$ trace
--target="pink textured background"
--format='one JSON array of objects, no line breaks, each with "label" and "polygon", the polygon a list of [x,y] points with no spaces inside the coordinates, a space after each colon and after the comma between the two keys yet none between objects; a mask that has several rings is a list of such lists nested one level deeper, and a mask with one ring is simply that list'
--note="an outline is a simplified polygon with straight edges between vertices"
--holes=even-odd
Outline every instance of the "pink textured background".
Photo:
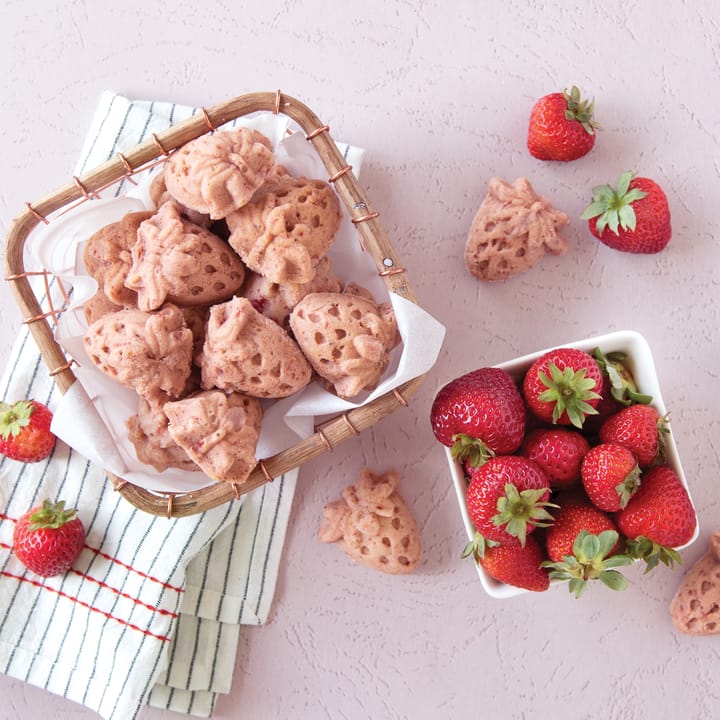
[{"label": "pink textured background", "polygon": [[[362,180],[407,269],[422,305],[448,326],[447,339],[438,363],[412,404],[338,450],[302,468],[274,609],[266,626],[243,629],[232,696],[220,699],[215,717],[298,718],[595,718],[716,717],[719,698],[716,677],[720,637],[689,639],[673,631],[667,608],[682,575],[663,568],[647,578],[634,568],[625,594],[594,587],[578,602],[562,588],[500,602],[484,596],[472,565],[458,558],[465,538],[442,451],[432,440],[428,410],[438,385],[463,372],[557,344],[618,329],[636,329],[650,341],[680,452],[701,520],[700,541],[683,553],[685,568],[702,553],[709,532],[720,525],[716,486],[720,456],[718,298],[720,291],[720,245],[718,239],[720,12],[714,2],[544,2],[540,12],[517,0],[499,3],[378,0],[357,4],[303,0],[255,2],[125,0],[106,10],[108,3],[7,1],[0,7],[1,125],[0,229],[4,236],[22,205],[68,182],[99,94],[105,88],[133,97],[209,105],[249,91],[280,89],[306,102],[331,127],[334,137],[368,148]],[[377,469],[396,467],[404,477],[404,493],[421,526],[425,551],[420,571],[407,578],[387,577],[352,565],[338,549],[315,541],[323,503],[334,498],[365,464]],[[491,176],[512,180],[523,175],[573,219],[566,233],[572,247],[563,258],[547,258],[531,272],[501,284],[481,285],[466,273],[462,260],[465,236]],[[612,181],[627,168],[655,178],[668,192],[675,234],[666,252],[647,257],[623,255],[598,245],[577,218],[596,184]],[[590,156],[562,166],[534,161],[524,148],[527,115],[536,97],[575,84],[594,98],[603,129]],[[26,720],[55,719],[91,720],[95,713],[0,675],[0,718]],[[13,338],[19,318],[7,287],[0,285],[0,329],[4,338]],[[140,720],[171,720],[177,714],[147,709]]]}]

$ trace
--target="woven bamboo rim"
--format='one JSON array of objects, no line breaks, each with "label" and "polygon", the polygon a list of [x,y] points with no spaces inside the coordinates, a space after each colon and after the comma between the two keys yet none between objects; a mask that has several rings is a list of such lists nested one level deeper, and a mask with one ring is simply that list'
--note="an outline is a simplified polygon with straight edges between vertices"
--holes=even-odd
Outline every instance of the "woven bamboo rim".
[{"label": "woven bamboo rim", "polygon": [[[96,197],[104,190],[147,169],[190,140],[212,131],[239,117],[260,111],[286,115],[300,126],[320,157],[341,200],[348,210],[362,246],[373,259],[387,289],[417,304],[416,297],[389,239],[352,170],[338,150],[326,126],[305,104],[279,91],[246,94],[209,108],[203,108],[201,113],[175,125],[110,160],[38,201],[26,204],[24,211],[14,220],[6,241],[6,273],[21,313],[58,388],[64,395],[76,380],[70,362],[54,338],[48,317],[57,318],[57,309],[43,310],[30,284],[29,275],[48,275],[44,270],[25,269],[23,251],[28,236],[38,224],[52,222],[52,214]],[[424,379],[419,376],[366,405],[337,416],[315,428],[314,434],[280,453],[260,460],[248,479],[241,484],[217,483],[196,491],[181,493],[156,493],[134,485],[113,475],[107,474],[117,492],[140,510],[156,515],[172,517],[188,516],[226,503],[333,449],[343,442],[357,435],[399,408],[406,407]]]}]

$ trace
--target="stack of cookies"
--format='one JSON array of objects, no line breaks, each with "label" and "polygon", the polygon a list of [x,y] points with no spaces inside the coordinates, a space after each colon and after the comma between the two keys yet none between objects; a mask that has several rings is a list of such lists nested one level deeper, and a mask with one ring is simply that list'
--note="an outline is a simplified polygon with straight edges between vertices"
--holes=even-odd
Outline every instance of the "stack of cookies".
[{"label": "stack of cookies", "polygon": [[150,187],[155,211],[135,212],[98,230],[84,245],[84,268],[98,283],[97,293],[83,306],[88,326],[83,342],[89,359],[102,373],[138,394],[138,412],[126,422],[138,459],[160,472],[170,468],[200,470],[217,481],[244,482],[253,468],[265,401],[293,396],[315,379],[335,395],[348,400],[375,387],[389,363],[390,352],[400,340],[390,303],[378,303],[367,291],[336,276],[328,255],[343,219],[337,195],[326,181],[292,175],[276,162],[271,142],[255,129],[239,128],[215,132],[192,141],[172,153]]}]

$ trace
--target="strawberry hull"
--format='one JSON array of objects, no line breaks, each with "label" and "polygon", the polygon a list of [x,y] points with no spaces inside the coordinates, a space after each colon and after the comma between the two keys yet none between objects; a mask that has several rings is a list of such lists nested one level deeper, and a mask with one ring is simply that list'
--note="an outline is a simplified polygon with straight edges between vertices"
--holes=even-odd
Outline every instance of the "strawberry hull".
[{"label": "strawberry hull", "polygon": [[[562,347],[577,348],[591,353],[597,346],[605,354],[615,351],[623,352],[626,356],[625,363],[633,375],[639,391],[652,396],[652,405],[663,417],[667,412],[663,399],[650,347],[642,335],[634,331],[620,331],[570,343],[563,343]],[[475,529],[469,517],[465,502],[467,483],[463,467],[453,459],[449,448],[444,448],[468,540],[472,540],[475,534]],[[490,576],[479,564],[477,570],[482,585],[487,594],[499,600],[527,593],[528,591],[499,582]],[[553,348],[548,348],[532,354],[523,356],[495,366],[507,371],[517,383],[521,383],[525,372],[540,357]],[[674,470],[689,494],[689,490],[672,431],[671,426],[668,433],[664,435],[666,463]],[[681,550],[692,544],[699,535],[699,527],[696,520],[695,530],[689,541],[676,549]],[[560,581],[552,581],[551,586],[556,585]]]}]

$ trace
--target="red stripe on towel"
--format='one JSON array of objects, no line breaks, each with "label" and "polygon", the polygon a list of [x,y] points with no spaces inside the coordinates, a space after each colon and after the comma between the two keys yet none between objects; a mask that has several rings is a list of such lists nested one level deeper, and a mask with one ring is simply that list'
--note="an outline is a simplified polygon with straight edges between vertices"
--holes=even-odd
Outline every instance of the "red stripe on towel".
[{"label": "red stripe on towel", "polygon": [[68,572],[84,578],[90,582],[95,583],[101,587],[108,590],[149,610],[164,615],[168,615],[174,618],[178,617],[176,613],[163,608],[158,608],[128,594],[106,583],[78,570],[71,568]]},{"label": "red stripe on towel", "polygon": [[[133,567],[95,547],[85,544],[85,548],[105,559],[114,563],[140,576],[158,584],[167,589],[180,593],[184,592],[183,588],[175,586],[169,583]],[[0,512],[0,520],[6,520],[17,523],[17,519]],[[0,547],[11,549],[11,546],[0,542]]]},{"label": "red stripe on towel", "polygon": [[117,564],[125,569],[133,572],[151,581],[159,584],[165,588],[180,593],[184,592],[183,588],[175,586],[162,580],[137,569],[110,555],[97,548],[92,547],[86,544],[85,548],[105,559]]},{"label": "red stripe on towel", "polygon": [[147,629],[142,628],[91,605],[56,588],[54,588],[31,578],[13,574],[0,569],[0,575],[23,582],[26,582],[36,587],[44,589],[72,601],[89,610],[96,612],[100,614],[108,619],[113,620],[131,629],[164,642],[170,642],[170,637],[156,634]]}]

